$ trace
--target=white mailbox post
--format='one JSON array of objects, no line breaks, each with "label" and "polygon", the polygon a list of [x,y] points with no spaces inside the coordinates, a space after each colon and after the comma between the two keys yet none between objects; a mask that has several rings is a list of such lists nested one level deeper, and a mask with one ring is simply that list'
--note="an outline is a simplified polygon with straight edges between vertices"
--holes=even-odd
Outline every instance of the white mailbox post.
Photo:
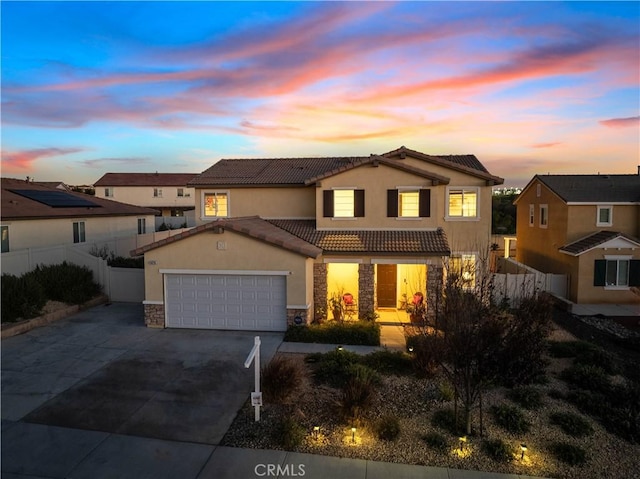
[{"label": "white mailbox post", "polygon": [[255,385],[254,392],[251,393],[251,402],[255,409],[255,420],[256,422],[260,421],[260,408],[262,405],[262,394],[260,390],[260,347],[261,341],[259,336],[254,337],[254,345],[247,358],[244,364],[245,368],[249,368],[252,361],[254,362],[255,376]]}]

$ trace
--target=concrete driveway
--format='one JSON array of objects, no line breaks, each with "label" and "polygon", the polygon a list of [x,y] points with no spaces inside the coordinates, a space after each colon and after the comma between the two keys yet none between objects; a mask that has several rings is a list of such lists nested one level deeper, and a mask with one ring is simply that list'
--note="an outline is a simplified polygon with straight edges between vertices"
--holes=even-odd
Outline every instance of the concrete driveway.
[{"label": "concrete driveway", "polygon": [[4,429],[14,421],[161,439],[214,445],[218,444],[253,388],[253,367],[245,369],[243,364],[258,334],[262,341],[262,360],[265,364],[275,353],[282,340],[282,333],[257,333],[189,330],[158,330],[146,328],[143,323],[141,305],[114,303],[93,308],[48,326],[2,341],[2,394],[1,413]]}]

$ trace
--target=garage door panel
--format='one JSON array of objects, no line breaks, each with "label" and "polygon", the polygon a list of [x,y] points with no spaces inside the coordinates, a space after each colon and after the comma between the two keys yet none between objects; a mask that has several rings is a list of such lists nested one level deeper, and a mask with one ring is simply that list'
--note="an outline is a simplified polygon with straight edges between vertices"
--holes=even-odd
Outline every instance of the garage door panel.
[{"label": "garage door panel", "polygon": [[168,274],[166,278],[166,306],[168,327],[243,330],[259,330],[282,331],[286,330],[286,280],[285,276],[255,275],[222,275]]}]

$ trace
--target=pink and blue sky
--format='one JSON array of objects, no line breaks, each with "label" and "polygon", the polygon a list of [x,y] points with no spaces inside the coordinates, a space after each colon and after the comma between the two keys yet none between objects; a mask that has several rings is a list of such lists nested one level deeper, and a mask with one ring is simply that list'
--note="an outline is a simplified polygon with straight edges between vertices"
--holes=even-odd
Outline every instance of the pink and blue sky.
[{"label": "pink and blue sky", "polygon": [[220,158],[369,155],[404,146],[430,154],[475,154],[494,174],[506,178],[505,186],[523,186],[535,173],[636,173],[640,152],[640,2],[140,2],[2,2],[2,176],[91,184],[107,172],[201,172]]}]

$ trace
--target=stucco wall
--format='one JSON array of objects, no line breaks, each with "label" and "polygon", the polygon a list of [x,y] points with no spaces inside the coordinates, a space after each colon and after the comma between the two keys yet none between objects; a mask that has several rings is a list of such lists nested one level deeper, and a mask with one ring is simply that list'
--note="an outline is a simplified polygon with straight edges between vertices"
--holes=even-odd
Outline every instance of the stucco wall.
[{"label": "stucco wall", "polygon": [[[270,271],[289,271],[286,281],[287,285],[287,305],[308,305],[312,296],[312,260],[287,250],[227,230],[219,235],[208,231],[150,251],[145,254],[145,301],[163,301],[163,276],[160,269],[215,270]],[[218,242],[224,242],[220,247],[225,249],[219,249]]]},{"label": "stucco wall", "polygon": [[154,232],[154,215],[142,215],[140,216],[88,217],[55,219],[25,220],[2,221],[2,225],[9,225],[9,235],[10,251],[14,251],[29,248],[35,248],[65,244],[73,244],[73,222],[85,221],[85,234],[87,243],[119,237],[137,235],[137,222],[138,218],[146,219],[147,232]]},{"label": "stucco wall", "polygon": [[634,249],[620,248],[622,249],[595,249],[582,254],[579,258],[579,275],[577,275],[575,294],[575,302],[584,303],[606,303],[629,304],[638,304],[640,309],[640,296],[635,295],[630,289],[613,289],[600,286],[594,286],[594,268],[596,259],[605,259],[605,255],[629,255],[636,260],[640,260],[640,250]]},{"label": "stucco wall", "polygon": [[[141,206],[154,208],[167,207],[191,207],[195,206],[195,190],[191,188],[182,187],[184,194],[190,196],[178,196],[178,187],[173,186],[169,187],[158,187],[162,192],[162,197],[153,197],[154,187],[140,186],[116,186],[112,188],[114,196],[106,198],[112,200],[124,203]],[[95,190],[96,197],[105,198],[105,187],[96,187]]]},{"label": "stucco wall", "polygon": [[638,211],[640,211],[640,207],[636,205],[613,205],[611,226],[601,227],[596,226],[597,214],[597,205],[570,205],[567,220],[568,242],[575,241],[598,230],[609,230],[621,232],[633,236],[638,236],[640,232],[638,221]]},{"label": "stucco wall", "polygon": [[239,188],[229,189],[225,188],[215,189],[198,189],[196,193],[196,224],[203,224],[215,218],[204,218],[203,214],[204,194],[216,191],[229,191],[229,216],[234,217],[252,216],[257,215],[263,218],[315,218],[315,185],[310,187],[272,188]]}]

